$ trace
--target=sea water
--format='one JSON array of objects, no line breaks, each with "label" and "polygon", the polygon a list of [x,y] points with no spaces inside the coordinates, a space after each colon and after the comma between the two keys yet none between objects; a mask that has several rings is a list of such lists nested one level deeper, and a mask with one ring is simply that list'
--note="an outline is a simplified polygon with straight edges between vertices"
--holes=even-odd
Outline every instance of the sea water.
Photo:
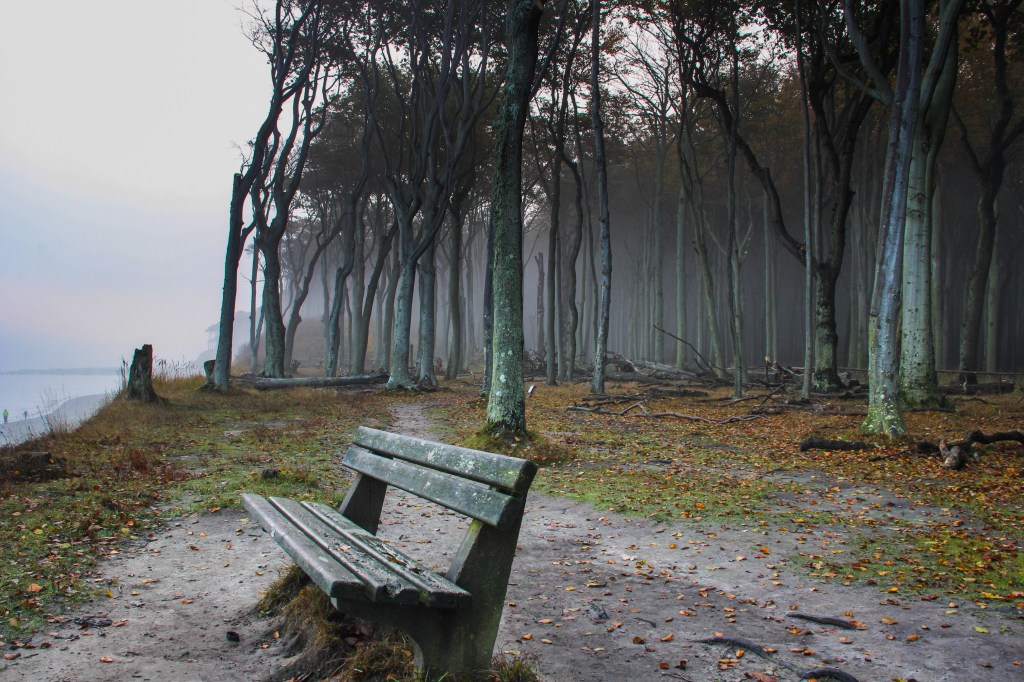
[{"label": "sea water", "polygon": [[6,408],[11,422],[27,418],[32,419],[51,413],[66,401],[83,396],[112,394],[120,388],[121,380],[119,370],[115,369],[91,370],[55,370],[9,373],[0,373],[0,414]]}]

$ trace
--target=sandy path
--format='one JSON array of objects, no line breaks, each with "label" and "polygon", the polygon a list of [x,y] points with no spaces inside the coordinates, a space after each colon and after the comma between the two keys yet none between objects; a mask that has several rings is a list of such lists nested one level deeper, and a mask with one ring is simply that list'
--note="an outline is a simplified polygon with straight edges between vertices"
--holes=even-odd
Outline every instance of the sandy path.
[{"label": "sandy path", "polygon": [[[534,494],[528,504],[497,649],[535,655],[537,667],[548,680],[744,680],[746,672],[777,674],[780,680],[798,680],[800,671],[828,666],[865,681],[899,679],[938,682],[1024,679],[1024,621],[1018,611],[980,610],[968,602],[952,608],[947,600],[923,601],[916,597],[821,583],[790,570],[781,556],[787,550],[781,539],[685,524],[662,525],[605,512],[565,500]],[[104,563],[100,571],[113,593],[70,617],[102,614],[124,625],[82,630],[69,620],[32,640],[50,648],[20,649],[19,659],[0,663],[0,679],[65,680],[248,680],[270,677],[286,663],[283,644],[269,635],[267,622],[246,622],[243,615],[286,562],[284,553],[240,512],[231,510],[178,521],[149,542]],[[444,567],[466,523],[449,512],[409,497],[394,497],[380,532],[410,553]],[[429,436],[429,424],[420,405],[396,405],[397,430]],[[748,652],[737,659],[735,646],[701,644],[692,640],[716,635],[746,639],[774,652],[767,661]],[[866,629],[849,631],[789,617],[792,612],[861,622]],[[228,642],[227,631],[238,632],[241,643]]]}]

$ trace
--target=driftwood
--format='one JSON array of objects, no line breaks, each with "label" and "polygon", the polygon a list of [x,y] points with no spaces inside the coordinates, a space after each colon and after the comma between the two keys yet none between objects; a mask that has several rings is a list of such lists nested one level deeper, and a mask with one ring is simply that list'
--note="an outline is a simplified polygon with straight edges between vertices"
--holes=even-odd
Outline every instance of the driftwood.
[{"label": "driftwood", "polygon": [[810,450],[824,450],[835,451],[839,450],[848,451],[852,451],[870,449],[874,449],[876,445],[865,442],[821,439],[813,438],[805,438],[799,445],[799,451],[804,452]]},{"label": "driftwood", "polygon": [[385,383],[389,377],[385,374],[372,374],[341,377],[315,377],[274,379],[268,378],[258,378],[240,381],[241,385],[259,390],[267,390],[293,388],[319,388],[342,387],[378,384]]}]

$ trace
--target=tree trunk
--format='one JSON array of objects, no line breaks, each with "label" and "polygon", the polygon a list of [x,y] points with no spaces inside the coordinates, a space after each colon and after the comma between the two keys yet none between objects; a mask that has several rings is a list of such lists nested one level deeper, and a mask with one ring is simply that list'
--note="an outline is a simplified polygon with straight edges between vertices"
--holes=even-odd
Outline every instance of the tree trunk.
[{"label": "tree trunk", "polygon": [[531,0],[509,0],[507,22],[508,65],[505,84],[497,118],[497,135],[492,212],[494,242],[492,291],[493,301],[492,375],[487,408],[487,428],[492,433],[521,433],[526,431],[525,397],[523,383],[523,296],[522,237],[523,229],[522,206],[522,139],[530,101],[538,48],[538,32],[543,5]]},{"label": "tree trunk", "polygon": [[907,430],[899,394],[898,377],[899,362],[898,333],[901,288],[904,229],[907,207],[907,186],[920,102],[924,12],[921,0],[907,0],[901,7],[900,62],[889,127],[889,149],[887,153],[883,220],[880,231],[874,291],[872,295],[868,414],[861,427],[863,431],[897,437],[905,434]]},{"label": "tree trunk", "polygon": [[998,234],[993,246],[992,258],[986,290],[985,305],[985,371],[991,373],[998,372],[997,352],[998,346],[998,326],[999,297],[1001,282],[998,249]]},{"label": "tree trunk", "polygon": [[263,250],[265,278],[263,292],[263,309],[266,326],[265,355],[262,376],[273,378],[281,378],[285,377],[284,354],[284,343],[285,331],[281,306],[280,284],[281,276],[280,257],[276,247]]},{"label": "tree trunk", "polygon": [[[685,234],[686,220],[686,209],[685,191],[681,185],[678,192],[675,234],[676,245],[675,252],[676,318],[675,332],[678,338],[687,339],[686,270],[685,258],[686,250],[686,238]],[[677,343],[675,365],[681,368],[685,366],[687,354],[685,344]]]},{"label": "tree trunk", "polygon": [[537,324],[537,344],[536,346],[538,354],[546,363],[547,351],[545,329],[546,322],[545,299],[545,282],[544,257],[544,253],[538,253],[534,256],[538,274],[536,303],[537,307],[536,326]]},{"label": "tree trunk", "polygon": [[493,374],[494,328],[494,254],[495,244],[493,208],[492,209],[492,216],[488,224],[485,259],[483,301],[482,329],[484,352],[484,361],[485,365],[482,386],[482,395],[490,396]]},{"label": "tree trunk", "polygon": [[[762,226],[764,257],[764,296],[765,334],[764,354],[768,365],[777,360],[777,344],[776,331],[777,325],[775,279],[775,261],[772,246],[772,238],[768,216],[768,199],[763,197]],[[685,339],[685,334],[679,336]]]},{"label": "tree trunk", "polygon": [[601,113],[600,64],[601,2],[594,0],[592,4],[593,17],[592,24],[591,62],[591,117],[594,139],[594,152],[599,208],[599,222],[601,262],[601,274],[594,368],[591,389],[591,393],[605,393],[605,360],[607,352],[610,310],[612,262],[607,169],[603,124]]},{"label": "tree trunk", "polygon": [[254,246],[252,250],[252,262],[250,286],[250,336],[249,340],[250,362],[250,371],[256,373],[258,364],[258,354],[263,321],[262,312],[257,315],[259,262],[259,256],[260,250]]},{"label": "tree trunk", "polygon": [[452,216],[448,289],[448,307],[450,312],[451,334],[450,349],[446,371],[445,378],[449,380],[454,380],[461,369],[463,362],[463,338],[464,332],[462,319],[463,315],[461,289],[463,215],[460,206],[452,212]]},{"label": "tree trunk", "polygon": [[383,318],[383,332],[378,341],[381,351],[381,367],[390,373],[392,361],[391,351],[395,326],[396,310],[396,302],[400,272],[400,261],[397,253],[393,253],[386,299],[384,303],[385,308]]},{"label": "tree trunk", "polygon": [[232,194],[229,211],[229,230],[225,258],[225,264],[214,378],[214,385],[218,391],[228,391],[233,348],[232,349],[238,268],[243,249],[245,238],[248,232],[244,230],[243,210],[248,190],[247,182],[250,187],[254,178],[250,178],[250,172],[246,172],[245,180],[240,172],[233,176]]},{"label": "tree trunk", "polygon": [[557,261],[560,250],[559,238],[561,181],[561,161],[557,158],[552,165],[552,188],[549,196],[550,208],[550,223],[548,243],[548,267],[546,277],[546,317],[545,321],[546,333],[545,359],[546,363],[546,385],[556,385],[559,341],[556,322],[556,283]]},{"label": "tree trunk", "polygon": [[429,244],[419,261],[417,269],[421,285],[419,303],[419,352],[417,378],[417,385],[423,388],[436,388],[438,384],[434,366],[434,354],[436,338],[436,269],[435,265],[436,239]]},{"label": "tree trunk", "polygon": [[[727,178],[728,224],[728,296],[731,315],[731,330],[734,364],[734,398],[742,398],[746,364],[744,354],[740,249],[736,181],[736,169],[738,120],[738,116],[732,119],[728,133]],[[738,48],[736,44],[738,27],[733,26],[731,50],[732,55],[731,84],[734,110],[739,111],[739,61]]]}]

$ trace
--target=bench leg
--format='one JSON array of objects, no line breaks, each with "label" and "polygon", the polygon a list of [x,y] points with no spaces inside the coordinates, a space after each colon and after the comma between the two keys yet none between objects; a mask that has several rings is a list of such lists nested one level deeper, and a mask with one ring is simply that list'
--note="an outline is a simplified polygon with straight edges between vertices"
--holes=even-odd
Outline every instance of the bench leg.
[{"label": "bench leg", "polygon": [[465,677],[484,680],[483,672],[490,668],[494,639],[472,625],[478,621],[472,609],[433,609],[331,599],[336,609],[370,622],[381,623],[395,627],[405,633],[413,643],[415,667],[428,682],[437,679],[449,679],[446,674],[458,679]]},{"label": "bench leg", "polygon": [[428,681],[446,674],[483,677],[482,671],[489,670],[500,622],[520,525],[501,531],[474,520],[446,577],[471,593],[471,604],[459,609],[436,609],[336,600],[332,600],[337,609],[366,620],[391,625],[405,632],[414,642],[416,667]]}]

